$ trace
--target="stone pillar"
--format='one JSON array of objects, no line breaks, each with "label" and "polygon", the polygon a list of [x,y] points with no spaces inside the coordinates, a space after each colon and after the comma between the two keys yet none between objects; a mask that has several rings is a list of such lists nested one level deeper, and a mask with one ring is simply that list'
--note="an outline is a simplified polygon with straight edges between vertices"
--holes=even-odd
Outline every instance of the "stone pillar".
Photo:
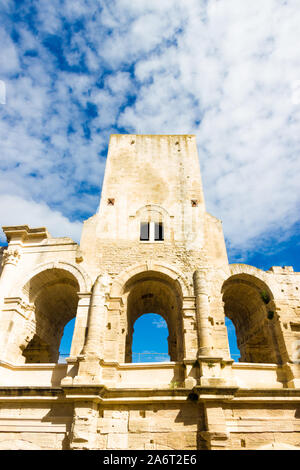
[{"label": "stone pillar", "polygon": [[283,380],[285,381],[286,385],[286,387],[291,388],[300,388],[300,363],[286,363],[282,366],[281,366],[279,370],[281,371]]},{"label": "stone pillar", "polygon": [[20,256],[20,250],[15,246],[14,248],[13,246],[6,249],[3,254],[3,267],[0,279],[0,303],[2,306],[4,297],[8,297],[12,284],[15,274],[16,266],[19,260]]},{"label": "stone pillar", "polygon": [[83,355],[94,355],[103,356],[103,335],[105,316],[107,309],[106,300],[106,296],[109,292],[110,282],[110,277],[105,274],[98,277],[93,287],[90,307],[88,319],[86,340],[82,352]]},{"label": "stone pillar", "polygon": [[121,354],[120,345],[125,343],[125,335],[127,322],[124,322],[124,317],[122,314],[123,301],[121,297],[111,297],[110,295],[109,300],[107,316],[107,321],[106,338],[104,350],[105,358],[106,360],[114,362],[124,362],[125,358],[125,354]]},{"label": "stone pillar", "polygon": [[194,360],[197,356],[198,348],[197,325],[196,314],[195,297],[184,297],[183,300],[182,310],[183,314],[183,342],[184,356],[184,360]]},{"label": "stone pillar", "polygon": [[14,363],[21,363],[25,362],[25,358],[22,354],[24,350],[34,335],[35,329],[35,309],[33,304],[29,304],[20,298],[18,297],[6,297],[2,307],[1,330],[0,329],[2,347],[0,353],[1,359]]},{"label": "stone pillar", "polygon": [[205,402],[204,405],[205,419],[206,431],[201,432],[201,437],[205,439],[207,446],[208,450],[223,450],[228,449],[229,441],[229,433],[227,430],[226,422],[224,412],[221,403],[213,402]]},{"label": "stone pillar", "polygon": [[78,375],[78,356],[82,361],[82,357],[79,356],[84,346],[85,341],[86,337],[86,327],[88,319],[88,313],[90,304],[91,294],[90,292],[80,292],[77,294],[79,298],[77,309],[75,325],[73,335],[71,347],[70,356],[66,360],[68,366],[66,376],[62,380],[60,385],[64,386],[72,385],[74,376]]},{"label": "stone pillar", "polygon": [[0,316],[2,327],[0,333],[0,344],[4,345],[8,332],[7,327],[5,330],[4,325],[7,324],[8,329],[11,320],[7,314],[9,312],[4,312],[4,298],[9,296],[9,295],[15,276],[16,267],[18,263],[20,256],[20,250],[15,246],[13,247],[9,247],[4,251],[2,260],[3,266],[1,275],[0,280]]},{"label": "stone pillar", "polygon": [[74,412],[70,438],[70,448],[73,450],[91,450],[96,449],[97,435],[97,426],[99,413],[98,408],[98,404],[92,401],[79,401],[74,403]]},{"label": "stone pillar", "polygon": [[194,274],[194,288],[196,300],[196,314],[197,322],[198,344],[199,349],[198,350],[197,356],[213,356],[213,346],[211,330],[211,324],[209,320],[210,314],[210,310],[208,296],[208,289],[207,282],[205,276],[205,271],[197,269]]},{"label": "stone pillar", "polygon": [[91,292],[80,292],[77,294],[79,299],[77,308],[75,325],[74,330],[70,354],[71,357],[76,357],[82,350],[84,346],[86,337],[86,328],[88,320],[88,315],[91,297]]},{"label": "stone pillar", "polygon": [[84,346],[79,357],[79,363],[78,374],[74,379],[73,383],[88,384],[101,384],[101,369],[100,362],[103,358],[105,321],[107,309],[106,296],[109,292],[110,285],[111,281],[109,276],[105,274],[98,277],[93,287],[89,311],[86,337]]}]

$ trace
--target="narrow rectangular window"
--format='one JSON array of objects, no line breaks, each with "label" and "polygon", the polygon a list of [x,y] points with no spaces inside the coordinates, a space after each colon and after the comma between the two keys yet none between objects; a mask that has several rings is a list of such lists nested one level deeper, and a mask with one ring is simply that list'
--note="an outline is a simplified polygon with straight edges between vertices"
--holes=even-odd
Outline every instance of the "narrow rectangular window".
[{"label": "narrow rectangular window", "polygon": [[140,229],[140,240],[147,241],[149,241],[149,222],[141,222]]},{"label": "narrow rectangular window", "polygon": [[160,241],[164,240],[163,228],[163,224],[162,222],[159,222],[155,223],[155,241]]}]

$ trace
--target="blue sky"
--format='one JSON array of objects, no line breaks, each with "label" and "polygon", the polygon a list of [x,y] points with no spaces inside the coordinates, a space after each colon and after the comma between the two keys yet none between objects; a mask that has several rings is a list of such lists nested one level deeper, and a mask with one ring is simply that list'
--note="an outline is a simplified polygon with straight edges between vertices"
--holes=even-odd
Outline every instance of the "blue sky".
[{"label": "blue sky", "polygon": [[[169,333],[166,321],[160,315],[151,313],[143,315],[135,322],[132,347],[132,362],[163,362],[171,360],[168,354],[168,337]],[[66,325],[60,347],[60,355],[64,357],[69,355],[74,327],[75,318]],[[240,352],[237,346],[236,334],[233,323],[227,318],[225,318],[225,324],[227,328],[228,334],[230,352],[233,359],[237,361],[240,356]]]},{"label": "blue sky", "polygon": [[[266,270],[273,265],[293,265],[295,270],[300,271],[299,243],[300,153],[300,12],[298,0],[253,0],[249,2],[238,0],[113,0],[107,1],[85,0],[59,0],[19,1],[2,0],[0,18],[0,83],[5,85],[5,104],[0,95],[0,223],[4,225],[27,223],[32,226],[47,226],[52,236],[69,236],[76,241],[80,240],[82,221],[97,212],[109,136],[113,133],[195,134],[197,139],[207,210],[222,220],[230,262],[244,262]],[[5,244],[5,238],[1,232],[0,243]]]}]

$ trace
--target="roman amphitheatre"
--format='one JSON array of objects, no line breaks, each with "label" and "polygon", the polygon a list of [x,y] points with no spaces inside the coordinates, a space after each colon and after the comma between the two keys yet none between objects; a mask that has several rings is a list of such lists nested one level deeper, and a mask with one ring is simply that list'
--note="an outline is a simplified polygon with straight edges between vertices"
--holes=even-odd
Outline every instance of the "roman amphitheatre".
[{"label": "roman amphitheatre", "polygon": [[[7,226],[3,228],[9,245],[1,250],[2,266],[0,281],[1,322],[0,387],[0,449],[82,449],[213,450],[300,449],[300,275],[290,266],[272,266],[267,272],[246,264],[229,264],[221,221],[206,211],[195,135],[112,135],[110,139],[99,211],[84,223],[80,245],[67,237],[53,238],[46,227]],[[167,322],[169,362],[133,362],[132,350],[134,325],[141,315],[157,313]],[[75,323],[70,354],[62,364],[59,360],[59,348],[65,325],[74,317]],[[241,356],[239,362],[234,362],[230,353],[225,317],[234,324]]]}]

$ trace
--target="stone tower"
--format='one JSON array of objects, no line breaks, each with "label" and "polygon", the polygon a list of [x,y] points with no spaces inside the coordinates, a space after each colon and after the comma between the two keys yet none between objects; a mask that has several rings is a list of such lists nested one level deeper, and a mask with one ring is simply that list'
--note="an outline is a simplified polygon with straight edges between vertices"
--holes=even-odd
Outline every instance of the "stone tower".
[{"label": "stone tower", "polygon": [[[123,449],[196,449],[285,448],[300,447],[300,354],[300,273],[295,273],[291,267],[273,267],[267,272],[248,265],[228,263],[221,222],[206,212],[195,137],[191,135],[111,135],[99,211],[84,223],[80,245],[68,238],[52,238],[45,228],[3,227],[9,243],[3,254],[0,284],[1,324],[0,387],[0,448]],[[157,363],[132,363],[132,341],[135,322],[142,314],[159,313],[169,326],[168,349],[171,362]],[[58,363],[59,345],[65,326],[72,317],[76,318],[70,354],[65,363]],[[237,364],[231,359],[225,322],[226,315],[234,323],[241,356]]]}]

